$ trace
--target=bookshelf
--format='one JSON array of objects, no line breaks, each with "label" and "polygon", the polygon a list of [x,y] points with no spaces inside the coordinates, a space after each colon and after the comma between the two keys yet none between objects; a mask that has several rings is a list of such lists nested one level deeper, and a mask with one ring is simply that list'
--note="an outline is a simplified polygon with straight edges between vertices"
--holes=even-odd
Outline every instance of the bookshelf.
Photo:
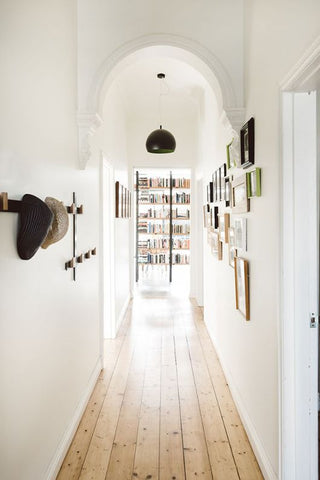
[{"label": "bookshelf", "polygon": [[190,265],[190,259],[190,179],[177,177],[171,174],[166,176],[155,177],[136,171],[135,176],[136,204],[136,282],[139,278],[140,270],[150,265],[169,268],[169,281],[172,282],[172,267]]}]

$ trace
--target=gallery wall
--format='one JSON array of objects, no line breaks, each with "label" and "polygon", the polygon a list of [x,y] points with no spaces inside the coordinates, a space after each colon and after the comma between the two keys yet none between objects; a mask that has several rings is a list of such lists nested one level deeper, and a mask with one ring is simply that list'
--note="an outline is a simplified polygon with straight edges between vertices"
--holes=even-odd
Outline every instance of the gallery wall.
[{"label": "gallery wall", "polygon": [[76,2],[55,1],[50,3],[33,0],[24,3],[3,0],[1,4],[0,26],[1,76],[0,84],[1,124],[0,167],[1,191],[7,191],[10,199],[20,200],[25,193],[32,193],[43,200],[47,196],[52,196],[70,205],[73,191],[77,194],[78,202],[84,206],[84,214],[78,217],[78,248],[80,252],[97,246],[98,255],[78,267],[76,283],[72,281],[72,273],[64,271],[64,263],[72,257],[72,228],[66,237],[46,250],[40,249],[31,260],[25,261],[18,257],[16,249],[17,213],[0,213],[1,247],[0,257],[1,297],[0,307],[1,341],[1,406],[0,475],[2,480],[44,480],[54,473],[54,465],[63,451],[65,435],[69,435],[101,368],[99,346],[99,288],[98,172],[95,167],[83,172],[78,169],[76,116]]}]

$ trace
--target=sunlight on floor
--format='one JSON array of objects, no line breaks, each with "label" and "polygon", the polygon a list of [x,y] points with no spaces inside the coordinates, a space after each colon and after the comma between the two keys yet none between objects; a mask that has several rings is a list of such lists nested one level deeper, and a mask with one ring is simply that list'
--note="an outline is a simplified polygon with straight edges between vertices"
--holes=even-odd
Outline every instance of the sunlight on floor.
[{"label": "sunlight on floor", "polygon": [[190,289],[190,265],[178,265],[172,267],[172,283],[169,282],[169,269],[165,270],[165,268],[158,266],[147,266],[144,271],[140,275],[140,280],[136,285],[134,291],[134,296],[153,297],[164,297],[168,296],[179,297],[189,297]]}]

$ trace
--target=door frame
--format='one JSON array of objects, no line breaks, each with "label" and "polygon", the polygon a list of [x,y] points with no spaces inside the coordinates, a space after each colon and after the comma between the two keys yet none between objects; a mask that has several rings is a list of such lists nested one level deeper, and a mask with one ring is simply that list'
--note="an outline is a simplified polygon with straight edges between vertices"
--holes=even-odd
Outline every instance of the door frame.
[{"label": "door frame", "polygon": [[115,296],[114,281],[115,277],[114,256],[114,213],[115,209],[114,188],[114,169],[112,164],[102,150],[100,153],[100,235],[101,255],[100,272],[100,311],[101,309],[100,336],[101,348],[103,353],[103,344],[105,338],[115,338],[116,334],[115,303]]},{"label": "door frame", "polygon": [[[320,71],[320,37],[310,47],[280,85],[280,107],[282,115],[282,124],[280,162],[280,277],[279,371],[280,411],[279,471],[281,480],[301,480],[301,469],[305,469],[303,476],[304,480],[316,480],[318,476],[318,347],[318,328],[313,329],[309,328],[309,313],[319,314],[319,205],[319,153],[315,147],[320,138],[319,125],[314,127],[315,142],[312,187],[313,203],[309,202],[311,209],[306,209],[305,214],[310,215],[312,220],[310,224],[313,230],[314,244],[309,246],[317,254],[316,268],[312,270],[311,259],[307,261],[306,271],[314,283],[309,289],[309,312],[305,312],[302,319],[297,310],[297,299],[299,295],[301,284],[297,274],[301,268],[299,264],[299,252],[302,253],[298,219],[302,217],[300,199],[301,181],[298,170],[302,166],[297,164],[296,155],[299,131],[299,119],[296,112],[297,92],[309,92]],[[316,99],[314,123],[319,119],[319,90]],[[304,395],[301,395],[301,388],[305,388]],[[306,420],[303,424],[302,417]]]}]

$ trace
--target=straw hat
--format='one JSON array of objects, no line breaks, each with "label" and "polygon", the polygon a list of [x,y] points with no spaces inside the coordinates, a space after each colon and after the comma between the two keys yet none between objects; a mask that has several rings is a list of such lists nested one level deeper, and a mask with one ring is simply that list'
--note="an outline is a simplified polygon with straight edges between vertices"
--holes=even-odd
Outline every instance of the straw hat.
[{"label": "straw hat", "polygon": [[45,249],[52,244],[57,242],[63,238],[66,234],[68,230],[69,222],[68,214],[66,208],[62,202],[54,198],[50,197],[46,197],[45,200],[46,205],[48,206],[54,215],[52,224],[44,241],[41,246],[44,250]]}]

